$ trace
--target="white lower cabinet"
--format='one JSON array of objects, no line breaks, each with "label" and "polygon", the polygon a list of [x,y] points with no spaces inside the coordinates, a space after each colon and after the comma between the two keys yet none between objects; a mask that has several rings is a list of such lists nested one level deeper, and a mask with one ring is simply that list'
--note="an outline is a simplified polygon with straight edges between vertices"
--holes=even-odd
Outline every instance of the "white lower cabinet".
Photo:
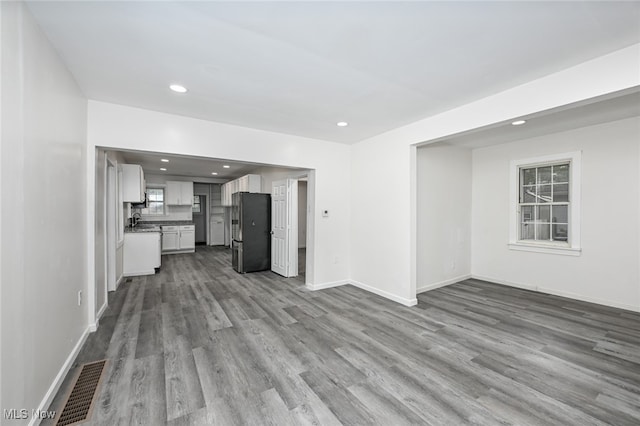
[{"label": "white lower cabinet", "polygon": [[178,226],[162,226],[162,252],[164,252],[179,250],[179,231]]},{"label": "white lower cabinet", "polygon": [[195,225],[183,225],[181,226],[162,226],[162,253],[195,252]]},{"label": "white lower cabinet", "polygon": [[161,267],[161,241],[160,232],[128,232],[124,234],[123,261],[123,276],[129,276],[150,275],[155,273],[155,268]]},{"label": "white lower cabinet", "polygon": [[181,249],[195,249],[195,225],[190,225],[188,226],[180,226],[180,238],[179,243]]}]

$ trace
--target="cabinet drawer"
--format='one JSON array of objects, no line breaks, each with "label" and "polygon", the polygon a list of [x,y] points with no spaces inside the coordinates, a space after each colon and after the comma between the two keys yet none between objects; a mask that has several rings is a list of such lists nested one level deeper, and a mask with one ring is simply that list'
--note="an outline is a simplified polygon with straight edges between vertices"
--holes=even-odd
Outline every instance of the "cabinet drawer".
[{"label": "cabinet drawer", "polygon": [[179,227],[181,231],[194,231],[195,229],[195,225],[184,225]]},{"label": "cabinet drawer", "polygon": [[179,229],[179,227],[177,226],[162,226],[161,228],[163,232],[177,232]]}]

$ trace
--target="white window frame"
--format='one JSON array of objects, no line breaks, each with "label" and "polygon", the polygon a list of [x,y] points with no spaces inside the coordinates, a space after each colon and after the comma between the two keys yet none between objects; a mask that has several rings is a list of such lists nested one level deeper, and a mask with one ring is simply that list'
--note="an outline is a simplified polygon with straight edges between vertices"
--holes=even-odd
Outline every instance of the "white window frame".
[{"label": "white window frame", "polygon": [[163,192],[163,206],[162,213],[150,213],[149,205],[150,201],[147,199],[147,208],[142,210],[146,210],[145,216],[156,217],[163,216],[167,215],[166,187],[161,185],[148,185],[146,189],[147,189],[147,198],[149,189],[161,189]]},{"label": "white window frame", "polygon": [[[510,166],[510,187],[509,226],[509,249],[514,250],[577,256],[581,255],[581,226],[580,222],[581,198],[581,151],[572,152],[511,161]],[[519,240],[520,213],[519,202],[520,180],[520,168],[539,167],[556,163],[569,162],[569,208],[568,241],[543,241]]]}]

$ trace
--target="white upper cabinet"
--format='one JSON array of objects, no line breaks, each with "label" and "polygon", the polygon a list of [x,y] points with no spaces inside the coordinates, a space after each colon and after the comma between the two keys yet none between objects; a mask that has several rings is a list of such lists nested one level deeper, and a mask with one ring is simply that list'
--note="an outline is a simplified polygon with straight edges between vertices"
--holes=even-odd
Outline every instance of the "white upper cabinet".
[{"label": "white upper cabinet", "polygon": [[171,181],[167,181],[166,184],[167,193],[166,196],[166,201],[167,205],[193,205],[193,182]]},{"label": "white upper cabinet", "polygon": [[131,202],[138,203],[144,201],[145,193],[145,188],[144,173],[142,168],[140,165],[130,164],[122,164],[122,177],[123,185],[122,184],[123,197],[122,202]]},{"label": "white upper cabinet", "polygon": [[257,193],[261,192],[261,175],[250,174],[241,177],[235,180],[226,183],[222,185],[222,206],[232,206],[232,194],[238,192],[248,192]]}]

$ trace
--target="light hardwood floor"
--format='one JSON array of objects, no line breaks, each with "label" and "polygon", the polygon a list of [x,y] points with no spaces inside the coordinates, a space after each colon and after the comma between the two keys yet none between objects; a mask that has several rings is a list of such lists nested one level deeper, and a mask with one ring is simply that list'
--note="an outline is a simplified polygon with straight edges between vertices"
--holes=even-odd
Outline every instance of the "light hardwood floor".
[{"label": "light hardwood floor", "polygon": [[[418,295],[418,306],[408,308],[348,285],[310,293],[297,279],[284,279],[270,272],[240,275],[231,270],[229,250],[198,246],[196,253],[164,256],[161,272],[153,276],[130,279],[109,297],[110,304],[97,332],[90,336],[75,364],[106,358],[111,360],[90,425],[136,424],[151,425],[262,424],[379,424],[386,425],[421,424],[640,425],[640,314],[472,280]],[[59,409],[61,396],[69,385],[66,381],[50,409]]]}]

